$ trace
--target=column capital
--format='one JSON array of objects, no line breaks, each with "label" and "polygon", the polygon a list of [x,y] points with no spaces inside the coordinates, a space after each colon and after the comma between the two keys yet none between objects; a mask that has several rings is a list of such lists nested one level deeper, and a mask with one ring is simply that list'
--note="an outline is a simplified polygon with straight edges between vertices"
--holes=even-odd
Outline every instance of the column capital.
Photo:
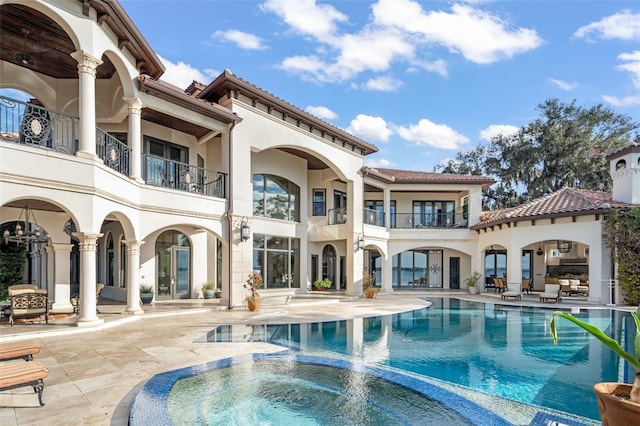
[{"label": "column capital", "polygon": [[70,54],[78,63],[78,68],[79,72],[84,73],[89,73],[95,77],[96,73],[96,68],[104,62],[96,58],[84,51],[77,51]]},{"label": "column capital", "polygon": [[122,97],[123,101],[128,104],[128,109],[129,113],[136,114],[140,114],[143,106],[143,104],[142,100],[136,97]]},{"label": "column capital", "polygon": [[79,243],[78,243],[80,251],[84,251],[91,250],[96,251],[97,240],[105,234],[99,233],[92,233],[76,232],[71,234],[78,239]]},{"label": "column capital", "polygon": [[126,246],[128,255],[129,254],[140,254],[140,250],[141,246],[145,243],[145,241],[132,239],[133,240],[122,240],[122,243]]}]

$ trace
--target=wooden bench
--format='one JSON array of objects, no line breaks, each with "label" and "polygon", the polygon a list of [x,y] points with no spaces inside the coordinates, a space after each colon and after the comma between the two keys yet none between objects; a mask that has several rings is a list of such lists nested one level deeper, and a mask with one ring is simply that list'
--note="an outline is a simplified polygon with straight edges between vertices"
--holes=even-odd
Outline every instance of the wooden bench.
[{"label": "wooden bench", "polygon": [[34,340],[23,341],[9,342],[0,344],[0,361],[4,361],[22,358],[26,361],[32,361],[34,355],[40,352],[40,345]]},{"label": "wooden bench", "polygon": [[44,384],[43,379],[48,376],[48,370],[41,364],[37,361],[24,362],[20,361],[12,361],[8,362],[0,363],[0,391],[15,389],[26,386],[32,386],[34,390],[38,395],[40,406],[44,405],[42,395],[44,388]]},{"label": "wooden bench", "polygon": [[48,323],[49,315],[47,289],[39,289],[36,285],[28,284],[11,285],[8,289],[8,293],[11,305],[10,306],[9,323],[13,327],[15,317],[39,317],[44,315],[47,325]]}]

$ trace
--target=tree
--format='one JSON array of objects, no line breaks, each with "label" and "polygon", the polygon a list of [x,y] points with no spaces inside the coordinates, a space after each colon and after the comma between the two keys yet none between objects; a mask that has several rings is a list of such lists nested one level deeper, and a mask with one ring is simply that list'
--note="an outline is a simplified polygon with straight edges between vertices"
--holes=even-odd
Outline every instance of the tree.
[{"label": "tree", "polygon": [[[565,104],[556,99],[550,99],[537,106],[541,116],[514,134],[497,136],[488,144],[482,144],[468,152],[458,153],[455,160],[435,169],[447,173],[475,174],[494,177],[498,182],[484,193],[485,208],[504,208],[518,205],[565,187],[570,187],[609,192],[611,185],[608,163],[604,157],[607,153],[630,144],[634,140],[634,131],[640,128],[640,124],[632,121],[629,117],[615,113],[612,109],[599,105],[589,108],[578,107],[575,103]],[[637,133],[635,139],[640,139]]]},{"label": "tree", "polygon": [[15,284],[23,282],[26,262],[25,262],[27,249],[26,244],[18,244],[10,242],[5,244],[2,234],[5,229],[15,230],[16,221],[0,225],[0,300],[6,300],[8,293],[8,287]]},{"label": "tree", "polygon": [[625,293],[625,302],[635,305],[640,305],[640,207],[634,207],[625,210],[611,209],[608,213],[603,224],[603,236],[606,246],[612,250],[614,259],[617,265],[617,279]]}]

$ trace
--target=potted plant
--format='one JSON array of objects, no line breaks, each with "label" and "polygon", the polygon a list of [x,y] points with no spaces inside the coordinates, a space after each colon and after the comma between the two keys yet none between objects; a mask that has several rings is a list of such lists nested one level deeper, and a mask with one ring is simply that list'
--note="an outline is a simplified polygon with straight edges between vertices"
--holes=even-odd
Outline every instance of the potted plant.
[{"label": "potted plant", "polygon": [[631,312],[636,326],[636,332],[634,342],[635,356],[623,349],[619,342],[608,336],[601,330],[591,324],[581,321],[569,313],[560,311],[553,312],[550,323],[550,331],[555,345],[557,343],[556,317],[564,318],[581,327],[630,364],[636,371],[633,385],[622,383],[608,382],[596,383],[593,388],[598,400],[598,406],[603,426],[617,426],[637,424],[640,417],[640,305],[636,312]]},{"label": "potted plant", "polygon": [[261,305],[262,299],[258,292],[258,288],[262,287],[263,281],[260,275],[257,271],[253,271],[249,276],[244,286],[250,293],[245,299],[246,304],[249,311],[258,311]]},{"label": "potted plant", "polygon": [[140,287],[140,298],[142,303],[144,304],[148,304],[152,302],[154,297],[154,291],[152,286],[145,284],[141,284]]},{"label": "potted plant", "polygon": [[366,298],[375,298],[376,294],[378,293],[379,289],[375,288],[374,286],[376,278],[376,273],[374,270],[371,274],[364,270],[363,275],[363,293]]},{"label": "potted plant", "polygon": [[332,282],[329,278],[325,278],[323,279],[319,279],[315,281],[313,285],[314,285],[315,289],[319,291],[323,291],[326,289],[330,288],[332,284]]},{"label": "potted plant", "polygon": [[206,282],[202,284],[202,289],[203,295],[205,299],[210,299],[215,297],[216,286],[215,283],[211,282]]},{"label": "potted plant", "polygon": [[482,277],[480,273],[476,271],[471,276],[464,280],[463,285],[465,285],[468,289],[470,294],[478,294],[479,290],[478,287],[479,282],[481,278]]}]

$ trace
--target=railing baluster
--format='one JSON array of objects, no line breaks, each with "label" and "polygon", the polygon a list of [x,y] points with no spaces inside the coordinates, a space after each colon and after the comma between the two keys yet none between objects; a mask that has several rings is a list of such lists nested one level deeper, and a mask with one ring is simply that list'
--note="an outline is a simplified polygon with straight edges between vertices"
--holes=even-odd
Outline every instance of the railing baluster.
[{"label": "railing baluster", "polygon": [[144,154],[144,180],[149,185],[180,190],[219,198],[225,198],[226,174],[212,170],[183,163],[173,161],[148,154]]}]

